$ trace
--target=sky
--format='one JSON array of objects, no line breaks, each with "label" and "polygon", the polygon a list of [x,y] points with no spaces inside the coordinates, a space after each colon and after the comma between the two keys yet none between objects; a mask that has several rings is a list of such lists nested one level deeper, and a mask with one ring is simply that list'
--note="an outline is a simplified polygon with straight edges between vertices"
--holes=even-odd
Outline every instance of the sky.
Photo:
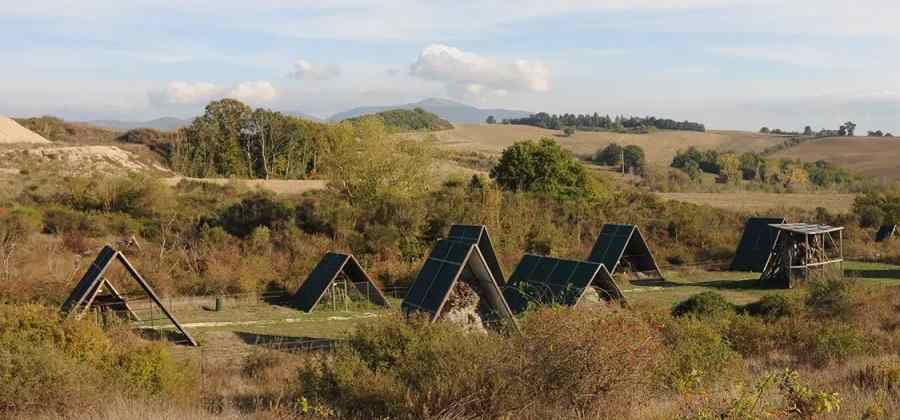
[{"label": "sky", "polygon": [[208,101],[229,96],[254,106],[324,117],[357,106],[400,104],[432,97],[446,98],[477,106],[551,112],[652,115],[703,122],[710,128],[755,130],[765,126],[794,130],[836,128],[847,119],[858,123],[858,130],[900,130],[900,2],[893,0],[662,0],[556,1],[518,0],[496,1],[318,0],[193,0],[163,2],[148,0],[0,0],[0,109],[0,114],[15,116],[54,115],[73,120],[114,119],[137,121],[167,116],[186,118],[200,114]]}]

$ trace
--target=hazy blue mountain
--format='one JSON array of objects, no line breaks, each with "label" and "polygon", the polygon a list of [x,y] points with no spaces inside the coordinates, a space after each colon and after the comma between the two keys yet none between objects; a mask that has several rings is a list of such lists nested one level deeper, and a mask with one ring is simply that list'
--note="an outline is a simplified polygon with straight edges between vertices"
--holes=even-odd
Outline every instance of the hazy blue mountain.
[{"label": "hazy blue mountain", "polygon": [[137,128],[151,128],[163,131],[173,131],[179,128],[190,124],[190,120],[185,120],[173,117],[163,117],[147,121],[140,122],[136,121],[102,120],[88,121],[84,122],[97,127],[107,128],[117,130],[125,131]]},{"label": "hazy blue mountain", "polygon": [[411,109],[419,107],[453,123],[483,123],[488,116],[493,115],[498,121],[511,118],[520,118],[528,116],[532,113],[526,111],[502,109],[482,109],[446,99],[430,98],[414,103],[389,106],[377,106],[359,107],[346,111],[338,113],[327,119],[331,121],[338,121],[367,114],[371,114],[393,109]]},{"label": "hazy blue mountain", "polygon": [[284,114],[287,115],[301,118],[312,121],[318,122],[322,122],[323,120],[322,118],[318,117],[299,111],[293,111],[287,110],[285,111],[280,111]]}]

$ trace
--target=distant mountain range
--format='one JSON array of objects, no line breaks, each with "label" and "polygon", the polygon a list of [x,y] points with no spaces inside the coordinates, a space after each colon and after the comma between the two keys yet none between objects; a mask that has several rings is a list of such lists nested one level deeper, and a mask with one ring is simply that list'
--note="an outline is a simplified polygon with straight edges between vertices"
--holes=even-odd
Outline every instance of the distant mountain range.
[{"label": "distant mountain range", "polygon": [[371,114],[393,109],[406,109],[421,108],[453,123],[483,123],[488,116],[492,115],[499,121],[506,119],[528,117],[531,113],[526,111],[502,109],[482,109],[445,99],[431,98],[414,103],[389,106],[377,106],[359,107],[332,115],[327,121],[338,121],[367,114]]},{"label": "distant mountain range", "polygon": [[[372,114],[394,109],[408,109],[421,108],[453,123],[484,123],[487,117],[493,115],[498,122],[507,119],[528,117],[532,114],[526,111],[503,109],[484,109],[445,99],[429,98],[418,102],[398,105],[359,107],[337,113],[325,120],[300,111],[293,111],[287,110],[281,111],[285,114],[319,122],[326,121],[335,122],[368,114]],[[172,117],[164,117],[146,121],[96,120],[84,122],[93,126],[123,131],[139,128],[150,128],[162,131],[172,131],[190,124],[192,119],[183,119]]]},{"label": "distant mountain range", "polygon": [[148,121],[139,122],[135,121],[101,120],[85,121],[85,123],[98,127],[111,129],[125,131],[137,128],[150,128],[162,131],[173,131],[181,127],[189,125],[192,121],[171,117],[164,117]]}]

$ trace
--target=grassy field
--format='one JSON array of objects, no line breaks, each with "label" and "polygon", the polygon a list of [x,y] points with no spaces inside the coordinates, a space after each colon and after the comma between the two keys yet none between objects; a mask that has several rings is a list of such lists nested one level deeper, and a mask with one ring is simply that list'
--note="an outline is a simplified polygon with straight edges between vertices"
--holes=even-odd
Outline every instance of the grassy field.
[{"label": "grassy field", "polygon": [[850,137],[836,137],[815,140],[787,149],[776,154],[772,157],[798,159],[808,161],[825,160],[839,165],[859,174],[889,181],[900,180],[900,165],[897,164],[900,159],[900,138]]},{"label": "grassy field", "polygon": [[624,134],[608,132],[576,132],[572,137],[562,137],[560,131],[520,125],[457,124],[455,129],[425,134],[416,133],[412,136],[423,136],[434,134],[442,145],[459,150],[474,151],[497,154],[518,140],[546,137],[556,139],[567,149],[579,155],[592,155],[599,149],[613,142],[638,145],[644,148],[648,161],[669,163],[677,150],[693,146],[704,149],[732,150],[737,152],[752,151],[760,151],[769,146],[783,142],[782,138],[748,132],[734,131],[711,131],[704,133],[697,132],[660,130],[647,134]]},{"label": "grassy field", "polygon": [[[378,317],[391,316],[399,310],[400,299],[390,298],[391,308],[384,309],[371,307],[354,310],[333,310],[323,307],[309,314],[284,306],[263,303],[228,307],[222,312],[210,311],[201,307],[177,309],[177,314],[182,322],[208,352],[219,353],[221,357],[245,353],[258,345],[318,345],[343,338],[354,329]],[[732,303],[743,304],[752,302],[767,294],[802,295],[803,289],[779,290],[760,288],[757,283],[758,273],[698,270],[671,270],[665,272],[666,281],[625,283],[621,286],[629,303],[638,307],[665,309],[697,293],[713,291],[721,294]],[[846,277],[857,280],[862,287],[877,287],[900,284],[900,266],[873,263],[847,262],[844,267]]]},{"label": "grassy field", "polygon": [[851,210],[855,194],[820,193],[816,194],[804,194],[794,193],[790,194],[751,192],[737,192],[733,193],[657,193],[662,199],[681,201],[701,205],[706,205],[718,208],[755,213],[760,213],[775,210],[790,208],[800,208],[806,210],[814,210],[819,207],[823,207],[834,213],[843,213]]}]

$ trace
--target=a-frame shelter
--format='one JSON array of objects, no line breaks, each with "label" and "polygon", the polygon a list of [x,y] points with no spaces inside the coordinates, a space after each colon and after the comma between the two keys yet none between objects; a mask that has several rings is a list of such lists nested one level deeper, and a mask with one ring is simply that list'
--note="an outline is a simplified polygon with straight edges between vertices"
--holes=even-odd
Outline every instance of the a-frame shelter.
[{"label": "a-frame shelter", "polygon": [[754,217],[746,221],[743,233],[737,248],[735,256],[730,266],[729,271],[764,272],[769,264],[771,252],[778,238],[779,231],[770,225],[784,223],[786,218],[780,217],[765,218],[761,217]]},{"label": "a-frame shelter", "polygon": [[895,236],[896,232],[896,225],[892,224],[890,225],[885,225],[881,226],[879,230],[876,234],[875,239],[876,242],[882,242],[887,241],[891,239]]},{"label": "a-frame shelter", "polygon": [[[61,311],[65,316],[79,318],[101,301],[111,302],[114,307],[126,310],[128,314],[136,320],[141,321],[128,304],[127,301],[104,275],[114,260],[120,262],[130,277],[135,280],[148,296],[152,304],[159,308],[162,313],[184,337],[190,345],[197,346],[197,342],[182,326],[161,300],[149,284],[139,273],[124,255],[107,244],[101,251],[61,307]],[[100,294],[105,290],[106,294]]]},{"label": "a-frame shelter", "polygon": [[609,302],[619,302],[622,306],[626,304],[624,296],[603,264],[593,262],[569,260],[535,255],[525,255],[517,266],[504,290],[504,296],[512,311],[517,314],[528,309],[529,303],[546,304],[555,304],[574,306],[584,301],[588,292],[593,290],[600,299]]},{"label": "a-frame shelter", "polygon": [[[348,280],[359,293],[375,305],[387,307],[389,303],[378,286],[372,280],[352,254],[329,252],[322,258],[290,300],[295,306],[306,312],[311,312],[327,292],[337,286],[336,282],[342,274]],[[343,295],[348,296],[348,291],[345,287]]]},{"label": "a-frame shelter", "polygon": [[463,283],[474,291],[478,297],[477,312],[483,322],[490,325],[503,324],[516,328],[515,319],[504,298],[502,290],[494,278],[486,261],[476,244],[443,239],[438,241],[420,270],[402,303],[402,309],[407,315],[418,312],[426,314],[432,322],[438,320],[447,309],[447,303],[458,288],[458,283]]},{"label": "a-frame shelter", "polygon": [[598,263],[603,265],[612,276],[619,272],[628,271],[635,274],[640,279],[665,279],[645,239],[636,225],[624,224],[604,224],[588,258],[587,261]]},{"label": "a-frame shelter", "polygon": [[448,239],[460,242],[476,244],[485,260],[495,280],[499,285],[503,286],[506,281],[494,247],[486,226],[482,225],[453,224],[450,229],[447,238]]}]

